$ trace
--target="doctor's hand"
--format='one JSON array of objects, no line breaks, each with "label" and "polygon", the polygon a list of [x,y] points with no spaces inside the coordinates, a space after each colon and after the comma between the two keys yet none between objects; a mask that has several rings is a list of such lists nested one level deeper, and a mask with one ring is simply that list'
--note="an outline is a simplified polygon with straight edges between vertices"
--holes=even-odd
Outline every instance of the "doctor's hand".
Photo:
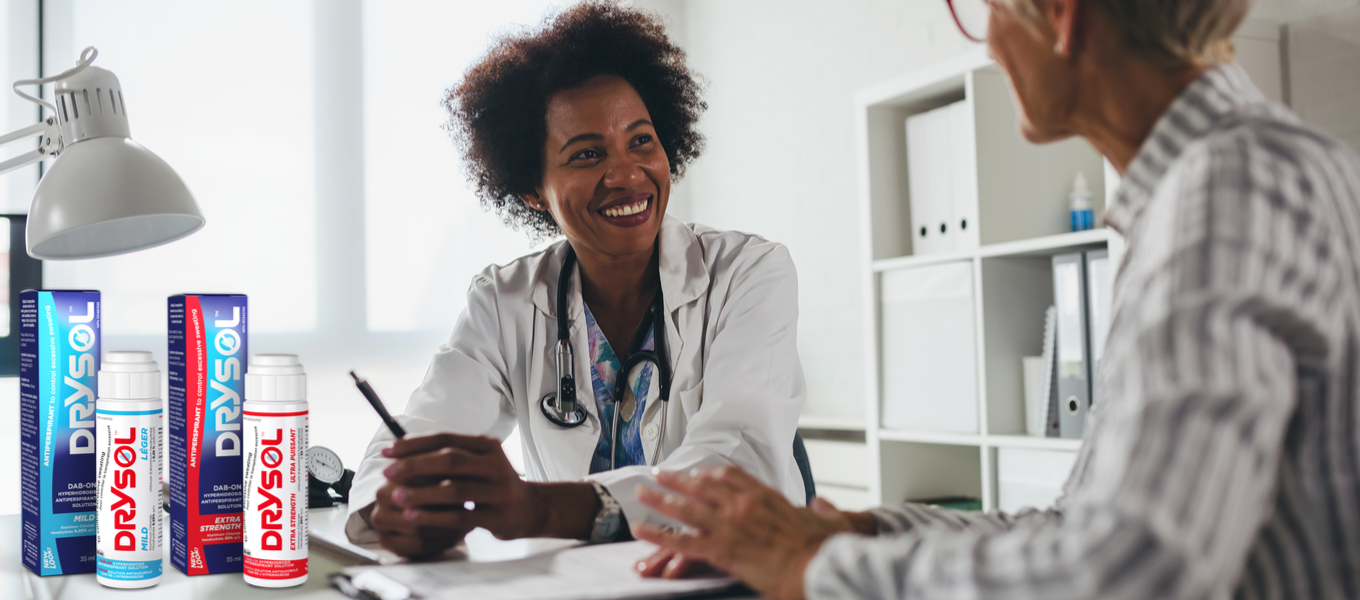
[{"label": "doctor's hand", "polygon": [[473,528],[483,527],[501,540],[528,537],[588,538],[599,504],[598,498],[589,483],[531,483],[523,481],[505,456],[498,439],[482,436],[470,436],[447,433],[398,440],[382,454],[396,460],[383,471],[389,483],[383,488],[392,511],[383,511],[382,492],[371,522],[382,534],[383,524],[396,533],[393,537],[416,535],[430,547],[450,547]]},{"label": "doctor's hand", "polygon": [[529,485],[521,479],[504,454],[499,439],[447,433],[399,439],[381,454],[396,460],[383,471],[389,481],[379,494],[379,501],[371,520],[380,533],[385,525],[398,534],[406,535],[410,532],[432,542],[438,540],[453,545],[472,529],[482,526],[504,540],[523,536],[531,499]]},{"label": "doctor's hand", "polygon": [[415,557],[435,555],[454,546],[477,525],[469,508],[486,499],[480,492],[491,486],[488,482],[500,479],[494,455],[502,452],[495,439],[450,435],[435,435],[401,439],[382,451],[384,457],[396,459],[383,471],[388,481],[377,493],[375,503],[366,518],[378,533],[383,547],[402,556]]},{"label": "doctor's hand", "polygon": [[638,487],[638,497],[645,504],[692,527],[693,532],[675,533],[646,523],[633,528],[633,536],[662,546],[657,554],[640,564],[638,569],[648,576],[680,576],[696,562],[702,562],[735,576],[765,596],[776,600],[804,598],[803,577],[806,567],[825,539],[837,533],[872,533],[872,516],[838,511],[825,500],[815,499],[812,508],[793,507],[779,492],[764,485],[739,468],[703,469],[691,474],[664,472],[658,475],[657,482],[672,493]]},{"label": "doctor's hand", "polygon": [[437,555],[454,546],[467,534],[470,528],[448,528],[422,527],[403,517],[403,508],[395,503],[392,497],[392,492],[400,486],[390,482],[378,490],[375,501],[364,518],[375,530],[379,535],[379,542],[382,547],[403,557],[417,558]]}]

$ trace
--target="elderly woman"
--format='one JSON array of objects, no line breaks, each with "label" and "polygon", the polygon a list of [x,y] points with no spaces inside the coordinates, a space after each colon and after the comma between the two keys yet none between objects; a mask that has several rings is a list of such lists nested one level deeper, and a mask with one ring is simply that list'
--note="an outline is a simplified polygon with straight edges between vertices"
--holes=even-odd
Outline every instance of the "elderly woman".
[{"label": "elderly woman", "polygon": [[[703,140],[694,125],[705,106],[682,54],[651,15],[612,3],[586,2],[565,10],[538,30],[501,38],[450,94],[445,103],[479,197],[509,223],[543,237],[561,235],[566,239],[506,265],[489,267],[471,282],[466,309],[400,419],[409,435],[398,441],[382,429],[370,446],[353,485],[347,533],[353,541],[376,541],[400,555],[435,554],[457,543],[472,528],[483,527],[502,539],[548,536],[606,541],[629,538],[629,524],[666,522],[638,501],[634,489],[653,480],[653,466],[683,470],[712,465],[738,465],[797,504],[805,502],[804,485],[792,451],[805,387],[796,347],[797,281],[787,249],[760,237],[681,223],[665,215],[671,184],[700,153]],[[516,427],[522,436],[527,482],[510,466],[499,444]]]},{"label": "elderly woman", "polygon": [[1268,102],[1231,58],[1230,36],[1248,11],[1250,0],[993,0],[986,32],[975,30],[1009,78],[1026,139],[1039,143],[1081,135],[1102,152],[1125,177],[1105,219],[1128,239],[1127,254],[1115,281],[1113,323],[1098,378],[1102,402],[1094,406],[1074,471],[1055,507],[1012,514],[951,512],[911,505],[844,514],[817,500],[810,509],[795,508],[735,468],[659,477],[669,492],[643,491],[643,502],[692,525],[693,531],[677,534],[643,524],[634,533],[668,549],[638,567],[650,575],[680,572],[685,561],[703,561],[734,574],[770,598],[1360,598],[1360,194],[1360,160],[1340,142],[1303,126],[1287,109]]}]

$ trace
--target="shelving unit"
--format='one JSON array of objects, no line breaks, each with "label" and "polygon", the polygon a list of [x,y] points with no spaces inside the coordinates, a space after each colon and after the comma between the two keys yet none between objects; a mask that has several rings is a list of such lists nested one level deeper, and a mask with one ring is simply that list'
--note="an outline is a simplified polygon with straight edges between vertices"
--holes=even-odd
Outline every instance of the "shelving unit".
[{"label": "shelving unit", "polygon": [[[1041,353],[1045,309],[1053,304],[1052,255],[1105,248],[1113,265],[1121,264],[1125,242],[1114,230],[1102,229],[1069,233],[1066,198],[1078,170],[1091,184],[1098,224],[1108,189],[1117,185],[1117,175],[1086,142],[1076,139],[1040,146],[1028,145],[1017,132],[1014,105],[1004,75],[980,47],[858,92],[854,99],[862,237],[861,246],[866,344],[865,378],[868,383],[864,432],[871,504],[891,504],[919,498],[962,495],[982,498],[984,511],[999,506],[998,455],[1072,456],[1080,447],[1080,440],[1026,436],[1021,358]],[[916,282],[916,273],[943,272],[935,267],[966,264],[972,276],[973,349],[976,385],[962,385],[941,397],[913,397],[911,407],[960,402],[976,402],[977,423],[966,432],[903,430],[884,426],[885,372],[895,367],[885,362],[883,278],[893,276],[893,294]],[[907,144],[904,128],[907,117],[962,101],[972,121],[959,135],[973,135],[975,162],[962,172],[976,174],[978,248],[925,255],[914,254]],[[1236,39],[1247,72],[1271,94],[1278,97],[1279,79],[1278,24],[1248,22]],[[897,383],[894,394],[910,394],[914,388]],[[1011,481],[1030,474],[1007,472]],[[910,356],[899,349],[894,356]]]},{"label": "shelving unit", "polygon": [[[1025,436],[1021,357],[1041,352],[1044,310],[1053,302],[1051,256],[1065,252],[1106,248],[1117,262],[1124,246],[1117,233],[1104,229],[1067,233],[1066,199],[1074,175],[1081,170],[1091,183],[1098,215],[1103,212],[1105,169],[1101,157],[1082,140],[1035,147],[1022,140],[1016,131],[1014,110],[1004,77],[981,48],[860,92],[854,101],[859,128],[861,213],[867,235],[863,243],[866,328],[875,334],[868,337],[866,377],[870,383],[865,440],[870,465],[869,499],[876,504],[936,496],[966,495],[980,497],[987,511],[997,506],[997,450],[1016,449],[1076,452],[1081,441]],[[975,402],[978,421],[973,432],[905,431],[883,426],[884,357],[881,287],[883,275],[956,263],[971,265],[977,397],[939,398],[936,402]],[[910,115],[962,101],[971,115],[976,151],[979,246],[973,249],[923,255],[913,254],[908,162],[904,123]]]}]

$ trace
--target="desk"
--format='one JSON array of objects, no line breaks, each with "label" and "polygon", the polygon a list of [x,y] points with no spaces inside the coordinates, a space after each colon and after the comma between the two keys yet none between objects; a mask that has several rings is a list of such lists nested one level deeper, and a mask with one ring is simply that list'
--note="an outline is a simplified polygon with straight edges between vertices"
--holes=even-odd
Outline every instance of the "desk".
[{"label": "desk", "polygon": [[[284,598],[291,600],[348,600],[346,596],[330,588],[328,576],[350,566],[372,562],[356,552],[318,542],[317,534],[341,540],[346,508],[340,507],[311,510],[308,523],[313,533],[309,548],[309,579],[303,585],[291,588],[275,589],[255,587],[245,583],[240,573],[233,573],[188,577],[170,564],[168,553],[169,541],[167,522],[163,548],[167,548],[161,582],[154,587],[132,590],[120,590],[101,586],[93,573],[62,576],[38,577],[22,565],[21,557],[21,520],[19,515],[0,516],[0,600],[92,600],[104,598],[120,598],[142,600],[220,600]],[[484,530],[477,530],[468,536],[464,552],[473,562],[513,560],[575,544],[566,540],[534,539],[500,541]],[[382,558],[389,555],[385,551],[368,549]],[[750,598],[745,595],[734,595],[730,598]]]},{"label": "desk", "polygon": [[[38,577],[22,565],[21,556],[21,519],[19,515],[0,516],[0,598],[32,600],[92,600],[102,598],[122,598],[142,600],[178,600],[264,598],[347,600],[345,596],[330,588],[327,576],[355,563],[355,559],[312,547],[309,556],[309,579],[302,585],[294,588],[276,589],[258,588],[245,583],[240,573],[235,573],[189,577],[171,565],[169,559],[168,518],[166,522],[164,541],[165,554],[162,579],[156,587],[131,590],[119,590],[101,586],[93,573],[61,576]],[[327,521],[324,511],[337,511],[342,509],[319,509],[312,512]]]},{"label": "desk", "polygon": [[[20,553],[21,520],[19,515],[0,516],[0,598],[32,600],[91,600],[101,598],[135,598],[139,600],[193,600],[255,598],[287,598],[291,600],[347,600],[346,596],[330,588],[328,576],[350,566],[371,562],[364,557],[311,540],[309,551],[309,578],[303,585],[291,588],[275,589],[255,587],[245,583],[240,573],[233,573],[188,577],[169,563],[168,518],[164,535],[165,558],[162,578],[159,584],[151,588],[119,590],[100,585],[93,573],[62,576],[38,577],[23,566]],[[504,542],[479,529],[468,538],[466,553],[472,561],[512,560],[571,544],[565,540],[519,540]],[[314,510],[308,515],[312,531],[342,536],[345,506]]]}]

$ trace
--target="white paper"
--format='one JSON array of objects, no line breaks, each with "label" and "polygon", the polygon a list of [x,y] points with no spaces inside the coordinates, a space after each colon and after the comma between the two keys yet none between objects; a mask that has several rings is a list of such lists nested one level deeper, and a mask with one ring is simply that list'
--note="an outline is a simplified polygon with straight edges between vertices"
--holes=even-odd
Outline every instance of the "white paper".
[{"label": "white paper", "polygon": [[1045,382],[1045,376],[1050,373],[1049,367],[1042,356],[1027,356],[1022,358],[1022,368],[1027,435],[1043,437],[1045,433],[1045,423],[1047,415],[1048,399],[1044,396]]},{"label": "white paper", "polygon": [[634,570],[634,565],[654,552],[657,546],[644,542],[635,542],[584,546],[539,554],[525,559],[497,562],[467,562],[413,563],[376,567],[356,567],[345,570],[358,584],[361,575],[368,581],[381,581],[390,590],[389,582],[399,584],[424,600],[499,599],[553,600],[647,598],[666,598],[724,589],[736,585],[732,578],[715,578],[672,580],[644,579]]}]

